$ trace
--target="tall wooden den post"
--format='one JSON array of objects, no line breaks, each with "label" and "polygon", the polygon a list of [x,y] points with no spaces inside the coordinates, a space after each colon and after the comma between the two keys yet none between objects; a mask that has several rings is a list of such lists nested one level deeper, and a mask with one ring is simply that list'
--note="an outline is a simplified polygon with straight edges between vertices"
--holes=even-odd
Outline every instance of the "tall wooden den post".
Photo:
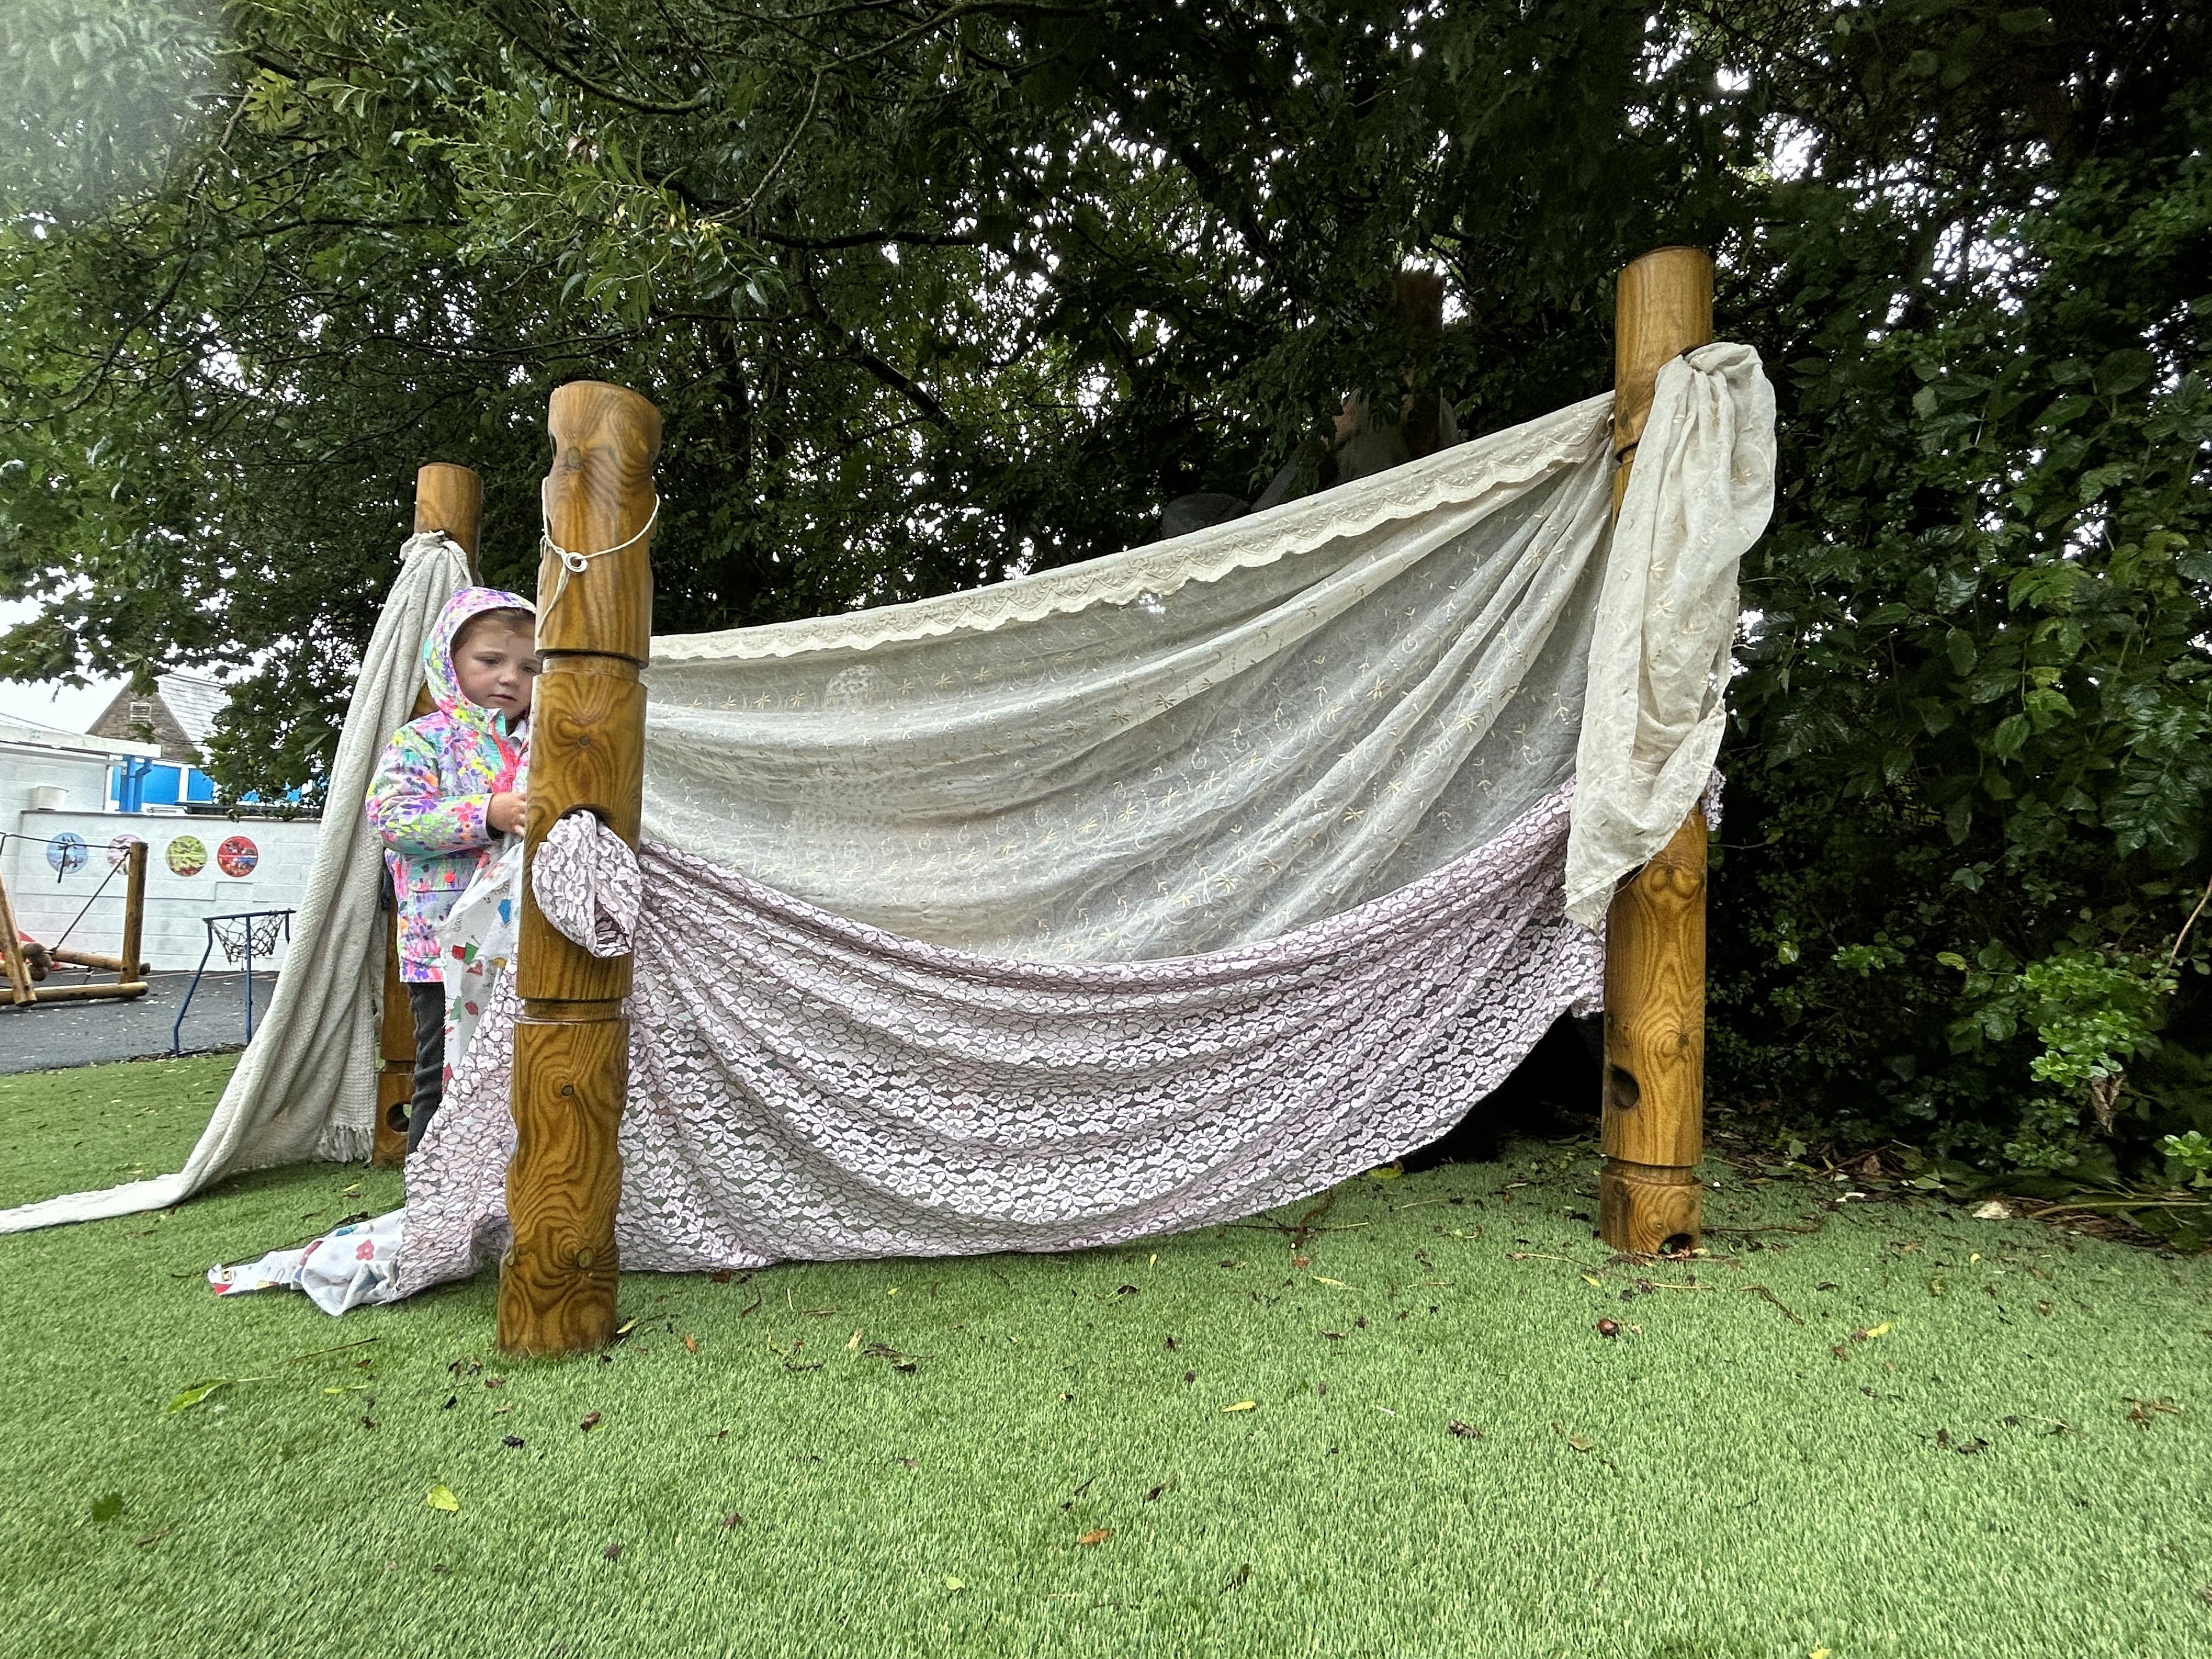
[{"label": "tall wooden den post", "polygon": [[[1616,890],[1607,916],[1600,1231],[1614,1250],[1652,1254],[1696,1245],[1700,1231],[1700,1192],[1694,1172],[1703,1151],[1707,835],[1703,817],[1694,811],[1664,849]],[[1680,353],[1712,339],[1713,264],[1701,249],[1668,246],[1645,255],[1620,271],[1617,290],[1614,511],[1617,516],[1662,366]]]},{"label": "tall wooden den post", "polygon": [[[652,599],[649,549],[656,505],[652,469],[660,441],[661,418],[647,399],[613,385],[579,380],[553,392],[548,422],[556,452],[544,489],[548,540],[539,574],[538,639],[543,665],[533,697],[526,856],[532,862],[551,825],[574,811],[591,811],[634,847],[641,823],[646,694],[639,673],[648,659]],[[512,1104],[517,1138],[506,1185],[513,1243],[501,1267],[497,1344],[507,1354],[546,1355],[598,1350],[613,1337],[617,1281],[614,1227],[621,1177],[617,1133],[626,1093],[629,1026],[622,1008],[633,979],[631,957],[596,958],[560,934],[539,912],[526,878],[515,974],[523,1011],[515,1030]]]},{"label": "tall wooden den post", "polygon": [[[408,1110],[413,1092],[414,1035],[407,994],[400,978],[396,911],[387,909],[382,1019],[380,1032],[377,1106],[373,1131],[371,1163],[393,1168],[404,1164],[406,1152]],[[413,529],[416,534],[443,532],[465,551],[472,581],[478,571],[483,497],[482,480],[472,469],[450,463],[430,463],[418,469]],[[410,718],[419,717],[433,710],[427,684],[419,690]]]}]

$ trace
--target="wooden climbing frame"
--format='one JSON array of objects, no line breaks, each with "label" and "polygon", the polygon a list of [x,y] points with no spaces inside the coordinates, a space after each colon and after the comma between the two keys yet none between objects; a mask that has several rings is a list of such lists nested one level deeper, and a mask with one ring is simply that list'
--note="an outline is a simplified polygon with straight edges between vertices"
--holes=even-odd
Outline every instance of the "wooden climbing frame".
[{"label": "wooden climbing frame", "polygon": [[33,981],[3,879],[0,879],[0,967],[4,967],[9,1001],[16,1006],[52,1004],[67,1001],[137,998],[147,993],[146,966],[141,958],[148,848],[144,841],[134,838],[126,849],[125,909],[120,949],[115,957],[80,951],[52,951],[53,960],[116,973],[115,981],[44,985]]},{"label": "wooden climbing frame", "polygon": [[[533,706],[526,856],[532,860],[550,825],[572,811],[592,811],[635,846],[641,807],[645,693],[639,675],[648,657],[652,594],[649,556],[660,417],[643,397],[609,385],[579,381],[554,392],[549,424],[556,450],[544,497],[550,546],[539,567],[539,645],[544,661]],[[557,933],[538,911],[526,884],[516,969],[524,1014],[516,1029],[512,1103],[518,1140],[507,1179],[513,1243],[501,1266],[497,1339],[502,1351],[520,1355],[586,1352],[604,1346],[614,1334],[617,1282],[614,1224],[621,1178],[617,1136],[626,1091],[629,958],[596,959]],[[1601,1232],[1614,1249],[1648,1255],[1695,1244],[1700,1223],[1695,1168],[1702,1152],[1705,829],[1694,814],[1656,860],[1622,883],[1608,913]],[[1712,261],[1699,250],[1669,247],[1644,257],[1621,272],[1618,290],[1615,395],[1616,512],[1663,362],[1711,338]],[[586,576],[562,568],[556,549],[592,556]]]}]

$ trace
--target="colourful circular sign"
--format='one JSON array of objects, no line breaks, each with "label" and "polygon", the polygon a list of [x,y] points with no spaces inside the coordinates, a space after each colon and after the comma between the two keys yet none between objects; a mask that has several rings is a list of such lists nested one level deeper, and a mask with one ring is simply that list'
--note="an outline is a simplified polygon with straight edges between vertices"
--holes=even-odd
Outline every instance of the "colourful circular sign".
[{"label": "colourful circular sign", "polygon": [[221,843],[216,853],[216,862],[222,873],[234,878],[240,878],[250,874],[258,865],[259,854],[256,844],[248,837],[240,835],[228,837]]},{"label": "colourful circular sign", "polygon": [[112,839],[106,849],[108,860],[112,866],[122,865],[128,857],[131,847],[142,844],[142,838],[126,832],[117,836]]},{"label": "colourful circular sign", "polygon": [[204,842],[196,836],[185,835],[175,837],[168,842],[165,853],[166,862],[172,872],[180,877],[193,877],[206,866],[208,852]]},{"label": "colourful circular sign", "polygon": [[73,832],[65,831],[48,842],[46,856],[49,866],[59,874],[69,874],[82,869],[89,859],[88,846],[82,836]]}]

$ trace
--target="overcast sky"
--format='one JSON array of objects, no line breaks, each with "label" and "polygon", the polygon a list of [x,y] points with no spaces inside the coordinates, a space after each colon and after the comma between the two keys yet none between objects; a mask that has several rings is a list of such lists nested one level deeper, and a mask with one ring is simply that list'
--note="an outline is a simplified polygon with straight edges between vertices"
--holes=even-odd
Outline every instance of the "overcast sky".
[{"label": "overcast sky", "polygon": [[[71,688],[52,682],[24,682],[0,679],[0,714],[71,731],[83,732],[97,718],[123,684],[121,680],[100,680],[83,688]],[[9,627],[35,615],[38,608],[32,601],[0,601],[0,628]]]}]

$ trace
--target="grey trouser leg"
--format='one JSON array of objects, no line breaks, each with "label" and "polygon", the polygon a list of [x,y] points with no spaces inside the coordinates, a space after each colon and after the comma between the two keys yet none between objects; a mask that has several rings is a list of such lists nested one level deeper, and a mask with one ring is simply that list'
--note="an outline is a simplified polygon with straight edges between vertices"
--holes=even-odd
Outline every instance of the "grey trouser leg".
[{"label": "grey trouser leg", "polygon": [[410,1154],[416,1147],[441,1102],[446,1002],[443,983],[408,983],[407,989],[414,1027],[416,1048],[414,1085],[408,1119],[407,1146]]}]

